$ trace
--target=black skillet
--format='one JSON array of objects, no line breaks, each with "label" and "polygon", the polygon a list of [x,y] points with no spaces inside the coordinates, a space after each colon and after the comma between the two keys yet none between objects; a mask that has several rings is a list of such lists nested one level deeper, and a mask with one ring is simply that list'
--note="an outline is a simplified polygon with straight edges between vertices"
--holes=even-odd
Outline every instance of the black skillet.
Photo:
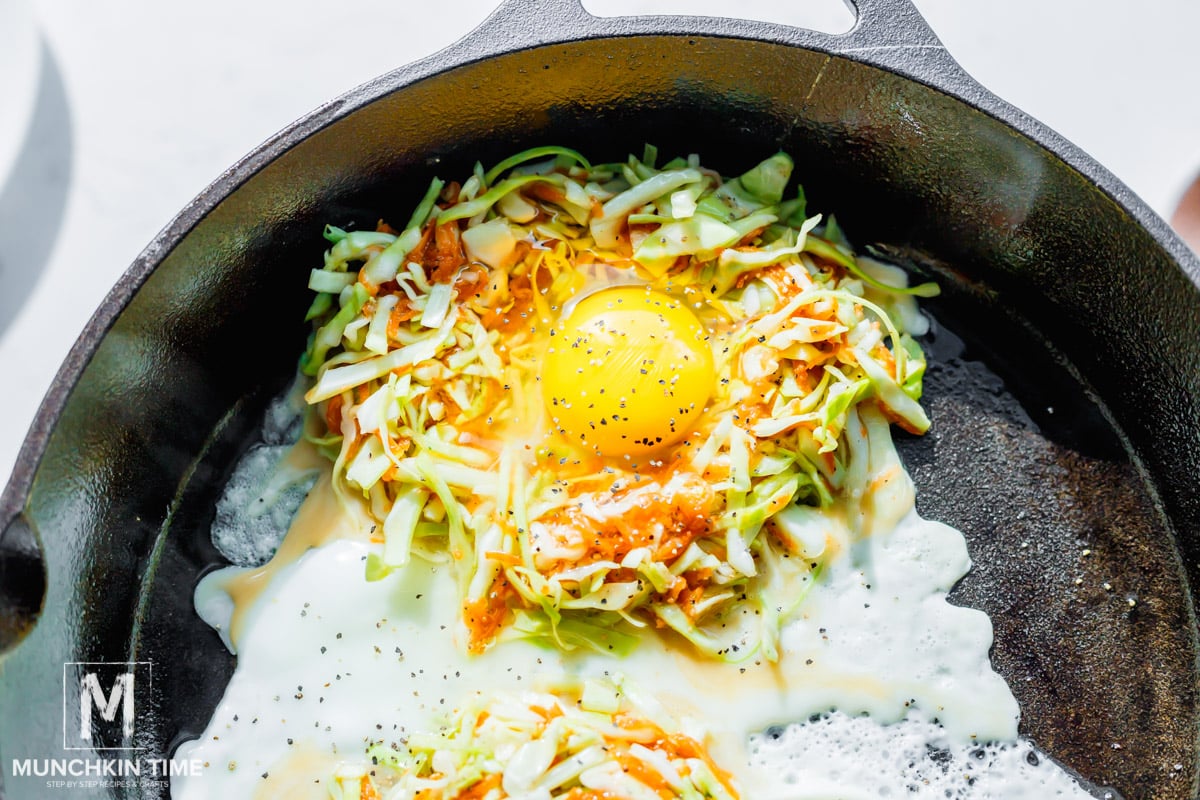
[{"label": "black skillet", "polygon": [[[402,221],[432,174],[453,177],[534,143],[563,143],[601,159],[617,159],[651,141],[669,155],[695,152],[723,172],[736,172],[781,147],[794,155],[813,210],[835,211],[850,236],[940,280],[927,399],[935,429],[923,439],[901,438],[902,453],[917,482],[921,512],[964,529],[977,567],[956,591],[956,601],[987,610],[996,626],[995,664],[1010,682],[1024,710],[1023,730],[1056,758],[1130,798],[1185,800],[1197,789],[1197,632],[1190,591],[1200,572],[1200,263],[1145,204],[1079,149],[978,86],[958,67],[906,0],[857,0],[859,23],[842,37],[753,22],[666,17],[596,19],[573,0],[511,0],[474,33],[446,50],[338,98],[266,143],[207,188],[138,258],[85,329],[45,400],[0,503],[0,641],[11,651],[0,664],[0,774],[11,798],[53,796],[43,778],[13,777],[14,760],[70,758],[81,711],[62,697],[83,671],[64,662],[149,662],[154,681],[142,683],[132,737],[97,735],[94,746],[138,746],[143,757],[164,758],[178,741],[202,730],[235,664],[191,608],[197,576],[221,561],[205,536],[221,481],[250,440],[264,402],[285,384],[304,342],[305,272],[319,261],[324,223],[371,225],[380,217]],[[79,794],[160,796],[163,785],[144,781],[138,789],[94,789]]]}]

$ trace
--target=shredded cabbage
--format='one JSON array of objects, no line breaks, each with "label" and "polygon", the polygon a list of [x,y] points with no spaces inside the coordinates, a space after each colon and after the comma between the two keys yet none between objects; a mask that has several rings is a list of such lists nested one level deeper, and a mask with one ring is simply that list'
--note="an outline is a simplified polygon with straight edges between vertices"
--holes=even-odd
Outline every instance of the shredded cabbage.
[{"label": "shredded cabbage", "polygon": [[[486,170],[479,164],[461,185],[434,179],[402,233],[325,228],[330,247],[320,268],[310,271],[312,338],[301,368],[317,380],[306,396],[314,411],[310,437],[334,462],[334,487],[344,502],[363,502],[377,521],[385,546],[366,562],[367,578],[378,579],[419,557],[443,557],[455,567],[471,652],[507,638],[535,639],[565,650],[625,653],[637,645],[639,631],[668,628],[714,659],[778,658],[778,630],[830,558],[820,534],[820,515],[866,490],[862,420],[880,416],[918,434],[931,424],[919,403],[926,361],[916,336],[925,330],[913,297],[937,293],[934,283],[908,288],[906,272],[856,255],[833,216],[810,215],[801,186],[786,199],[795,164],[781,152],[729,180],[701,167],[696,155],[659,165],[655,148],[623,162],[593,165],[573,149],[547,145],[519,153]],[[538,387],[541,357],[553,343],[554,325],[581,297],[610,285],[643,285],[681,299],[706,328],[718,380],[688,436],[640,463],[583,452],[555,427]]]},{"label": "shredded cabbage", "polygon": [[404,742],[371,741],[360,759],[339,762],[329,775],[325,786],[333,800],[387,797],[391,800],[490,798],[508,797],[547,800],[585,796],[654,800],[737,800],[739,795],[730,776],[716,767],[702,742],[684,733],[657,706],[643,707],[636,690],[620,677],[613,680],[592,679],[539,692],[474,699],[450,715],[437,733],[411,733]]}]

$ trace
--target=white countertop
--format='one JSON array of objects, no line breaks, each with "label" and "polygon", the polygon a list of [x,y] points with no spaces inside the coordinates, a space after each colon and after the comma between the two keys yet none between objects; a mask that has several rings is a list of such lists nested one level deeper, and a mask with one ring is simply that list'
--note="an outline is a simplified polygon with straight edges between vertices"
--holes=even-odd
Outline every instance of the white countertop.
[{"label": "white countertop", "polygon": [[[103,3],[66,3],[55,0],[0,0],[0,6],[31,2],[43,45],[36,103],[24,148],[0,192],[0,372],[5,390],[0,397],[0,480],[6,480],[42,396],[81,328],[128,264],[173,215],[218,174],[268,136],[323,102],[389,69],[433,52],[482,22],[496,1],[474,0],[421,4],[376,0],[344,0],[336,6],[311,0],[214,0],[198,3],[113,0]],[[1200,102],[1194,90],[1200,6],[1195,0],[1144,0],[1136,5],[1105,0],[914,0],[952,54],[983,84],[1083,147],[1139,193],[1155,210],[1166,217],[1200,165]],[[745,17],[826,27],[851,19],[836,0],[742,0],[736,6]],[[682,12],[719,15],[730,3],[708,0],[585,0],[593,13]],[[5,47],[5,16],[0,12],[0,47]],[[0,86],[26,76],[0,74]]]}]

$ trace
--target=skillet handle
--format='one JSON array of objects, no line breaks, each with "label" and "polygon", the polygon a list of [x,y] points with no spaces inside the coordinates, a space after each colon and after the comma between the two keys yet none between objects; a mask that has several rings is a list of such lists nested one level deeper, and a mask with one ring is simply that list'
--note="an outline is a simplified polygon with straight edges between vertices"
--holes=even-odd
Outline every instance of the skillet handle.
[{"label": "skillet handle", "polygon": [[863,46],[890,49],[945,49],[940,41],[911,0],[843,0],[856,13],[856,24],[843,37]]},{"label": "skillet handle", "polygon": [[856,24],[845,34],[835,35],[777,24],[697,17],[663,16],[597,17],[587,11],[580,0],[502,0],[495,12],[461,43],[475,55],[482,56],[553,43],[612,36],[664,33],[690,33],[761,38],[840,54],[924,82],[955,89],[969,95],[977,94],[982,88],[956,63],[911,0],[843,0],[856,14]]},{"label": "skillet handle", "polygon": [[[479,30],[487,30],[499,40],[524,44],[580,38],[586,38],[618,32],[635,32],[639,20],[687,19],[677,15],[668,16],[598,17],[587,11],[580,0],[503,0]],[[842,0],[856,15],[856,23],[850,31],[840,35],[823,34],[832,38],[851,40],[858,44],[884,48],[943,47],[911,0]]]},{"label": "skillet handle", "polygon": [[0,531],[0,656],[12,649],[31,631],[43,607],[47,585],[44,560],[38,537],[24,514],[16,514]]},{"label": "skillet handle", "polygon": [[844,0],[854,11],[857,18],[855,26],[845,34],[834,38],[833,52],[870,64],[977,102],[988,92],[954,60],[911,0]]}]

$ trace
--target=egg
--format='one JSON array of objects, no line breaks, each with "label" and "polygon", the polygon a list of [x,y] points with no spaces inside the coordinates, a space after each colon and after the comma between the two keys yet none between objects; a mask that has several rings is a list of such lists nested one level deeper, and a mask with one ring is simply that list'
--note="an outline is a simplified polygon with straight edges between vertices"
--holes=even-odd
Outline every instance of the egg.
[{"label": "egg", "polygon": [[551,344],[545,357],[541,381],[544,400],[553,423],[571,440],[604,456],[637,455],[679,442],[700,415],[712,391],[715,371],[707,333],[700,321],[681,301],[660,292],[633,286],[598,291],[582,299],[551,331]]}]

